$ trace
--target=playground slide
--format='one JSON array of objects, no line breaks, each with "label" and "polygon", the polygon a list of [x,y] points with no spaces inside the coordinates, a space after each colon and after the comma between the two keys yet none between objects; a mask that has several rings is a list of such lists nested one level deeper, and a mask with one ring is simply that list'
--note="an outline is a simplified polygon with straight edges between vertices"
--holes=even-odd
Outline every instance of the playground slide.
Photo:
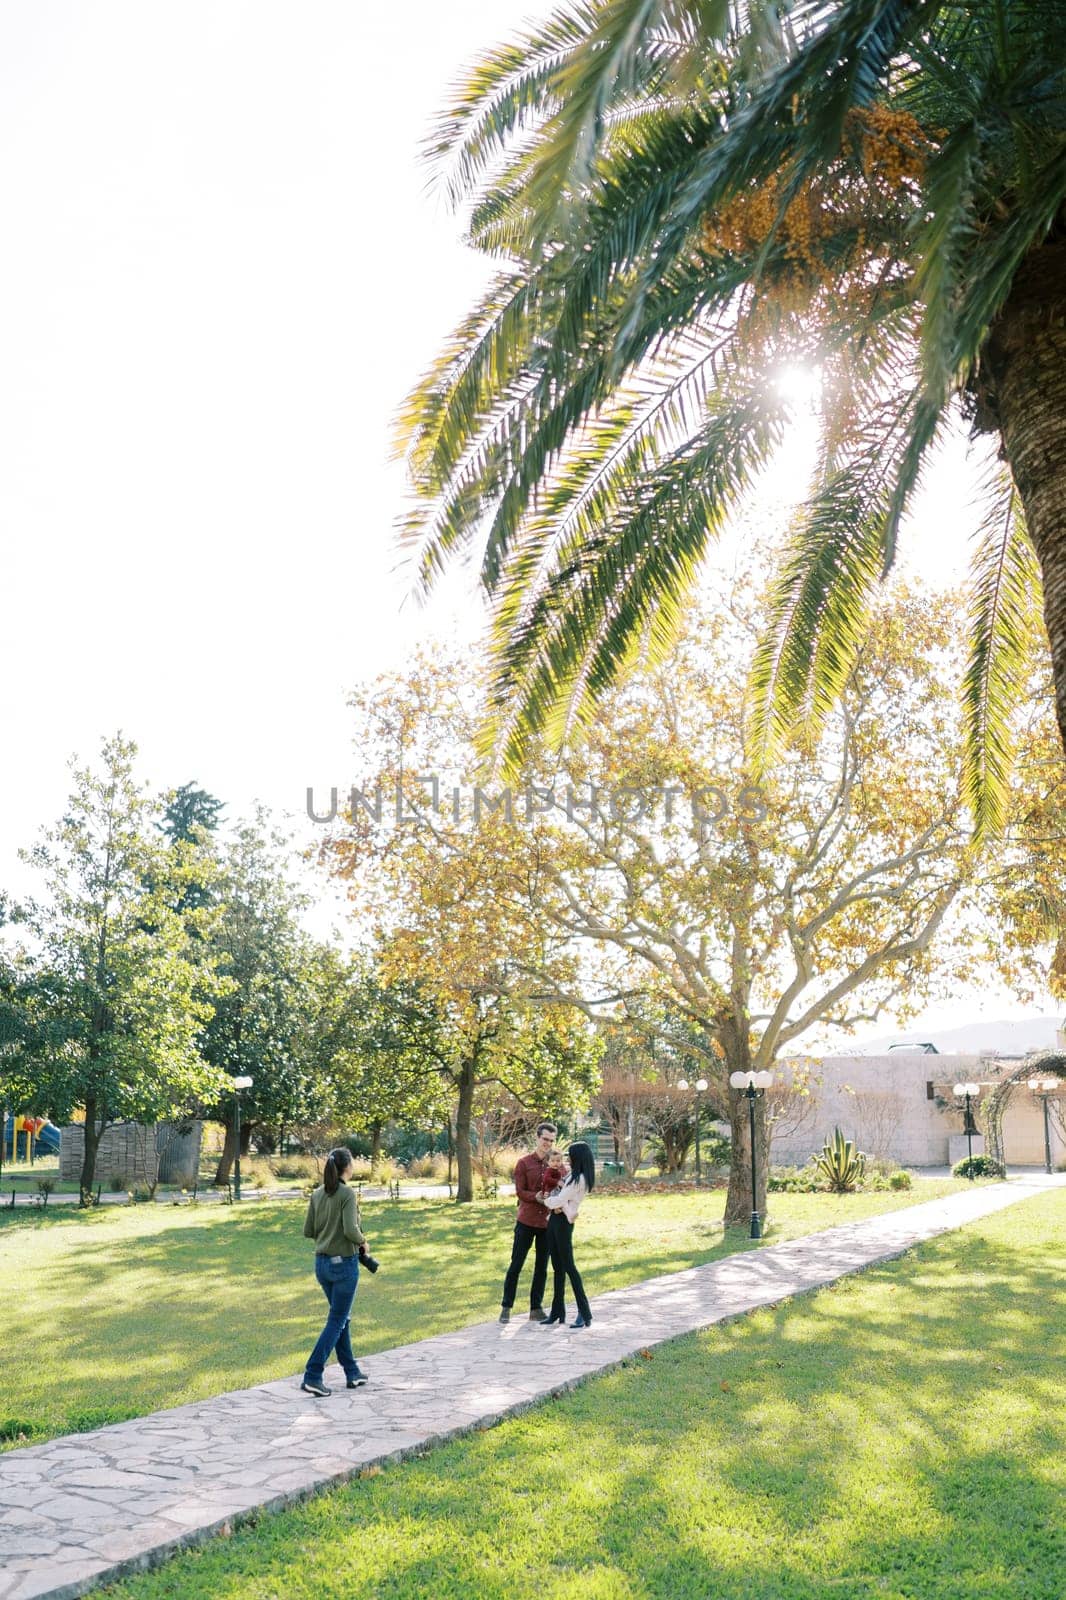
[{"label": "playground slide", "polygon": [[26,1156],[31,1138],[35,1155],[57,1155],[60,1149],[60,1130],[46,1119],[7,1115],[4,1126],[4,1160],[13,1159],[13,1140],[17,1135],[19,1154]]}]

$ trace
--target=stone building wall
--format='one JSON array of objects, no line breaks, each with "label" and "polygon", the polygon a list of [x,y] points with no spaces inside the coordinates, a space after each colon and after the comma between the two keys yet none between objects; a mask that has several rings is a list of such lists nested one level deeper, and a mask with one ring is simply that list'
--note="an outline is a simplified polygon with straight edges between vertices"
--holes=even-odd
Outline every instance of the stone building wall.
[{"label": "stone building wall", "polygon": [[[1017,1070],[1021,1061],[964,1055],[894,1051],[881,1056],[827,1056],[814,1066],[809,1100],[798,1100],[792,1127],[786,1122],[773,1134],[771,1159],[775,1165],[802,1165],[839,1127],[866,1152],[912,1167],[944,1166],[966,1154],[962,1111],[954,1105],[953,1083],[972,1079],[987,1091]],[[1043,1107],[1020,1084],[1013,1094],[1003,1119],[1004,1153],[1009,1165],[1042,1166],[1045,1160]],[[1053,1167],[1066,1160],[1066,1141],[1059,1116],[1051,1115],[1051,1150]],[[984,1151],[983,1139],[974,1139],[974,1154]]]},{"label": "stone building wall", "polygon": [[[916,1052],[894,1051],[885,1055],[824,1057],[815,1067],[811,1083],[810,1112],[801,1125],[774,1132],[771,1159],[775,1165],[802,1164],[828,1140],[837,1126],[871,1156],[881,1156],[909,1167],[947,1166],[950,1158],[949,1143],[963,1131],[963,1115],[954,1105],[953,1083],[970,1079],[991,1086],[1019,1063],[990,1061],[973,1055],[933,1055]],[[1042,1121],[1039,1150],[1029,1134],[1030,1107],[1021,1104],[1030,1097],[1019,1092],[1004,1124],[1008,1160],[1022,1164],[1043,1163]],[[984,1149],[979,1141],[974,1152]]]}]

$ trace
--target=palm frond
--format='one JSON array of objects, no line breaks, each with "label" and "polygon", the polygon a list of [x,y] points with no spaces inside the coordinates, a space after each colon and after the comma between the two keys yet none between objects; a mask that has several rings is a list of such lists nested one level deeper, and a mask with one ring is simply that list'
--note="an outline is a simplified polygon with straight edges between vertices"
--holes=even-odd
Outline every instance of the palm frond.
[{"label": "palm frond", "polygon": [[864,445],[844,465],[831,465],[803,511],[770,594],[766,626],[753,660],[749,682],[750,757],[755,771],[765,772],[800,719],[815,733],[842,691],[857,659],[874,597],[885,569],[886,519],[901,455],[906,447],[905,405],[893,400],[866,425]]},{"label": "palm frond", "polygon": [[579,535],[557,552],[553,570],[519,625],[498,632],[492,699],[497,722],[490,755],[508,771],[518,770],[524,736],[543,732],[552,744],[561,742],[569,728],[591,717],[597,698],[617,679],[637,639],[655,656],[673,640],[681,608],[709,542],[717,535],[736,500],[766,463],[780,440],[785,405],[760,380],[750,388],[714,393],[705,422],[686,442],[628,485],[617,514],[592,542]]},{"label": "palm frond", "polygon": [[973,812],[977,838],[987,838],[1002,829],[1015,750],[1013,715],[1023,698],[1035,637],[1039,637],[1041,584],[1038,566],[1013,482],[1003,472],[977,537],[970,573],[969,617],[971,645],[963,683],[963,711],[965,744],[964,795]]},{"label": "palm frond", "polygon": [[704,51],[729,29],[729,0],[703,0],[699,7],[701,28],[693,28],[693,6],[680,0],[603,0],[595,9],[594,26],[557,74],[556,89],[562,108],[544,126],[540,157],[530,185],[530,198],[538,218],[538,240],[542,243],[551,236],[565,205],[573,205],[590,181],[610,106],[641,87],[642,64],[648,60],[647,43],[657,26],[668,31],[680,21],[683,36],[698,37]]},{"label": "palm frond", "polygon": [[426,144],[426,157],[442,177],[450,202],[456,206],[472,193],[494,159],[504,153],[517,131],[540,120],[559,103],[555,87],[560,70],[595,27],[597,0],[580,0],[554,12],[544,23],[492,51],[471,66],[437,121],[436,127]]}]

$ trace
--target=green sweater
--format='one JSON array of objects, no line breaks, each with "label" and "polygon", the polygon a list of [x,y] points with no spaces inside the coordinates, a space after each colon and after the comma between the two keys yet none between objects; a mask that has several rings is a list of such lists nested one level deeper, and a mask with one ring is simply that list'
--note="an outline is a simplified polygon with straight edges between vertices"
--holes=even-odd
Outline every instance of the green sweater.
[{"label": "green sweater", "polygon": [[304,1227],[304,1236],[315,1240],[316,1254],[351,1256],[365,1240],[359,1224],[359,1214],[356,1193],[341,1180],[333,1195],[326,1194],[324,1186],[319,1186],[311,1196]]}]

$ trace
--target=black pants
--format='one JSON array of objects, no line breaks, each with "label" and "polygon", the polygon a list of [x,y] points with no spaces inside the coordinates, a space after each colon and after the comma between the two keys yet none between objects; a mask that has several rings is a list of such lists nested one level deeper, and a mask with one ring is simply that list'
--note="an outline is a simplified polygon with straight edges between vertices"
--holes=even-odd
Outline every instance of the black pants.
[{"label": "black pants", "polygon": [[505,1279],[501,1307],[509,1309],[514,1305],[519,1278],[531,1246],[535,1247],[535,1257],[531,1288],[530,1303],[531,1309],[538,1309],[542,1307],[547,1277],[548,1259],[548,1247],[545,1229],[538,1229],[517,1221],[515,1227],[511,1261]]},{"label": "black pants", "polygon": [[552,1211],[547,1230],[548,1242],[554,1276],[551,1315],[560,1319],[565,1317],[565,1284],[568,1276],[574,1293],[578,1312],[584,1320],[591,1321],[591,1312],[580,1274],[574,1262],[573,1249],[573,1226],[561,1211]]}]

